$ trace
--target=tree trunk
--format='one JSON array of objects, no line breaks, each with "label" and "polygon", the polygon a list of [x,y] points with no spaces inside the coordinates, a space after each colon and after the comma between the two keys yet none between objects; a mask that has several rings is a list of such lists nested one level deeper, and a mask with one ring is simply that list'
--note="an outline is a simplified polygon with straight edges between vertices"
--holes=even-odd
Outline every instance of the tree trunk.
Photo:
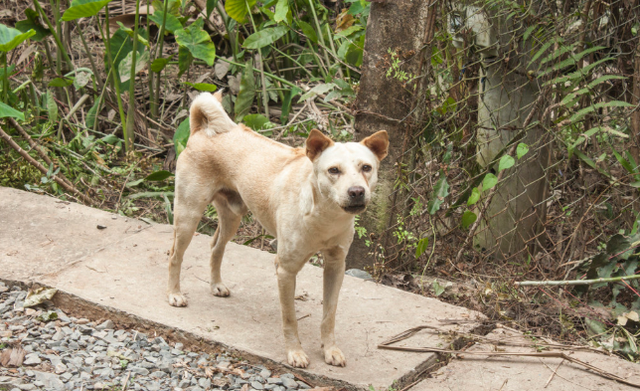
[{"label": "tree trunk", "polygon": [[[519,54],[532,52],[530,47],[514,47],[510,38],[519,35],[516,31],[525,29],[522,25],[516,26],[504,15],[498,16],[488,11],[482,11],[475,7],[467,7],[468,28],[474,32],[476,45],[480,48],[482,65],[480,75],[477,144],[477,160],[480,165],[498,174],[498,163],[493,167],[488,167],[491,161],[510,151],[507,145],[513,141],[521,142],[530,146],[530,151],[519,160],[515,155],[516,164],[505,172],[486,210],[478,230],[473,239],[475,248],[499,259],[506,259],[522,252],[529,246],[534,246],[543,225],[546,213],[544,201],[548,185],[545,170],[548,165],[549,151],[544,142],[545,131],[539,127],[528,128],[529,124],[539,117],[534,105],[539,93],[535,80],[530,80],[526,72],[526,65],[530,60],[527,55]],[[520,137],[519,141],[513,137]]]},{"label": "tree trunk", "polygon": [[[379,173],[379,179],[376,195],[366,213],[360,217],[358,225],[366,230],[366,237],[355,239],[347,258],[347,268],[361,268],[374,265],[375,242],[379,243],[385,248],[385,237],[380,237],[390,224],[394,222],[393,186],[397,176],[398,165],[414,128],[414,108],[421,99],[419,87],[412,78],[423,73],[420,68],[430,61],[423,61],[428,51],[423,49],[424,42],[429,36],[427,26],[432,26],[436,9],[427,2],[407,0],[389,0],[381,2],[372,2],[367,28],[361,79],[355,106],[356,110],[355,124],[356,140],[360,140],[384,128],[389,133],[390,141],[389,155],[382,163]],[[406,79],[395,71],[405,71]],[[370,242],[368,247],[365,238]]]}]

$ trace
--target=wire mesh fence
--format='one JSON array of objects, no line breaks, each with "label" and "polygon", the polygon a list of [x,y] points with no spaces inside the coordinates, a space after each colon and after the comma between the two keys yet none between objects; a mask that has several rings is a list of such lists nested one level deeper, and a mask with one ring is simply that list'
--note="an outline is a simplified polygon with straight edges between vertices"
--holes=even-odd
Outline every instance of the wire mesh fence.
[{"label": "wire mesh fence", "polygon": [[640,114],[637,108],[640,96],[640,4],[636,1],[509,1],[505,0],[453,1],[436,0],[430,4],[437,17],[427,49],[431,54],[426,74],[412,75],[398,71],[401,54],[390,52],[390,67],[387,76],[408,82],[424,77],[429,88],[425,105],[425,120],[408,135],[397,164],[397,178],[391,198],[391,221],[373,247],[387,269],[397,270],[418,264],[423,268],[442,261],[460,269],[462,264],[484,264],[487,259],[503,261],[494,264],[546,262],[545,277],[560,278],[573,264],[602,250],[609,238],[616,233],[636,233],[638,222],[640,174]]}]

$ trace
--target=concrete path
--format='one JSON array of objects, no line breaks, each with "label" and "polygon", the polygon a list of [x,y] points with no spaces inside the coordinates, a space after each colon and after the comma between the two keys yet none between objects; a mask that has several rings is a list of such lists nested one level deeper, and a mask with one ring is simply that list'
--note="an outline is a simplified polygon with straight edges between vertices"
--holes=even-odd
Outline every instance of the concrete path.
[{"label": "concrete path", "polygon": [[[279,304],[273,254],[229,243],[222,268],[223,278],[232,293],[229,298],[214,298],[209,291],[209,236],[199,235],[195,237],[185,256],[181,286],[190,300],[187,308],[170,307],[166,298],[167,261],[173,235],[171,226],[159,224],[153,225],[84,206],[9,188],[0,188],[0,278],[45,283],[85,299],[183,330],[246,352],[280,362],[285,362]],[[474,320],[478,314],[428,298],[346,276],[339,302],[336,327],[336,340],[348,359],[346,369],[324,364],[320,343],[322,269],[307,264],[298,277],[296,304],[302,343],[312,362],[308,373],[344,381],[362,388],[372,385],[377,389],[385,389],[398,380],[407,381],[415,371],[431,365],[436,355],[378,350],[377,344],[406,329],[425,324],[440,327],[439,319]],[[424,346],[442,346],[448,342],[431,333],[426,333],[410,341]],[[442,330],[468,330],[475,325],[471,322],[464,327],[443,325]]]},{"label": "concrete path", "polygon": [[[639,389],[607,379],[585,370],[582,366],[565,361],[560,358],[540,358],[536,357],[464,355],[458,359],[454,360],[446,366],[431,374],[430,378],[423,381],[413,387],[410,391],[438,391],[467,390],[488,391],[492,390],[511,391],[568,391],[581,390],[604,391],[630,391]],[[640,365],[595,352],[575,351],[564,351],[565,354],[636,384],[640,384]],[[526,345],[522,347],[510,346],[498,346],[487,343],[478,344],[470,348],[471,351],[504,352],[537,352],[534,348],[528,347],[532,340],[510,330],[497,328],[485,337],[506,343]]]},{"label": "concrete path", "polygon": [[[187,332],[234,349],[280,363],[285,361],[273,254],[229,243],[223,264],[223,278],[232,292],[229,298],[214,298],[209,292],[208,282],[209,236],[197,235],[186,253],[181,286],[189,299],[188,308],[169,307],[165,294],[168,252],[172,241],[172,227],[160,224],[149,224],[87,207],[13,189],[0,188],[0,278],[29,282],[45,283],[89,301]],[[296,302],[302,343],[312,361],[308,374],[342,381],[363,389],[371,385],[380,390],[410,384],[415,374],[437,362],[435,354],[402,352],[376,349],[379,343],[407,329],[422,325],[436,326],[442,330],[467,331],[475,327],[480,314],[434,300],[347,276],[341,293],[337,318],[336,337],[349,362],[346,368],[331,367],[324,363],[320,347],[321,293],[322,270],[308,264],[299,275]],[[411,391],[490,390],[630,390],[635,389],[603,378],[565,362],[545,389],[545,384],[561,360],[520,357],[494,357],[465,355],[463,359],[456,359],[413,387]],[[595,353],[574,352],[575,357],[640,384],[640,366],[622,360]],[[450,340],[442,339],[432,332],[422,332],[398,345],[412,346],[449,347]],[[505,335],[505,329],[496,329],[490,335],[501,339],[514,338],[527,342],[520,334]],[[466,326],[442,326],[441,319],[467,320]],[[496,350],[492,344],[480,344],[471,350]],[[527,347],[511,348],[505,350],[533,350]]]}]

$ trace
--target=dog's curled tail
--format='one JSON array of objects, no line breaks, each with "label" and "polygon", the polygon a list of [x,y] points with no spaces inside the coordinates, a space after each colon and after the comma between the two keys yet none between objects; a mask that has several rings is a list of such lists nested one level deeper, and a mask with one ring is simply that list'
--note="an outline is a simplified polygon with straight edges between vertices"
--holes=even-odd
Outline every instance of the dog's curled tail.
[{"label": "dog's curled tail", "polygon": [[190,134],[192,135],[204,129],[207,135],[212,136],[219,133],[224,133],[233,129],[237,126],[231,119],[225,111],[221,103],[222,95],[221,91],[213,95],[207,92],[200,94],[193,102],[190,108]]}]

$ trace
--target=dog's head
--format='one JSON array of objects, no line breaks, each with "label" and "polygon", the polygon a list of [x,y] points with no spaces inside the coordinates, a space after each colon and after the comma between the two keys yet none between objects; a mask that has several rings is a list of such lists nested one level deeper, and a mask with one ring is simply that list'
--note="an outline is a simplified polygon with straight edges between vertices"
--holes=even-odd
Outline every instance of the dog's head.
[{"label": "dog's head", "polygon": [[371,194],[377,182],[377,177],[380,161],[387,155],[389,143],[387,131],[382,130],[366,138],[359,143],[352,142],[344,143],[335,143],[315,128],[310,133],[306,141],[306,154],[313,164],[315,174],[320,192],[348,213],[356,214],[364,211],[371,199]]}]

